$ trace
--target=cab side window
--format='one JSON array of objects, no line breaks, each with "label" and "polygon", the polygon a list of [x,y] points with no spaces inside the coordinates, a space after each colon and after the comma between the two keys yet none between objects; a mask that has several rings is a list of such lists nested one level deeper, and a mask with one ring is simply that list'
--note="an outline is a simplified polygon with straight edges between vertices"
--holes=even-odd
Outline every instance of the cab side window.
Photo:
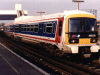
[{"label": "cab side window", "polygon": [[59,36],[61,36],[62,30],[62,21],[59,21]]}]

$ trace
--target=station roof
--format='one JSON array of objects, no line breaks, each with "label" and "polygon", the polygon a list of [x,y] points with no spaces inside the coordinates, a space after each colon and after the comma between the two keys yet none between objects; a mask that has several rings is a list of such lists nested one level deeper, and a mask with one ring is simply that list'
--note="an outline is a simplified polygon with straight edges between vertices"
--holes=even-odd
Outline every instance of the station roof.
[{"label": "station roof", "polygon": [[[0,15],[11,15],[16,14],[17,16],[17,11],[13,10],[0,10]],[[27,12],[28,11],[24,10],[24,13],[27,14]]]},{"label": "station roof", "polygon": [[[17,16],[17,11],[13,10],[0,10],[0,20],[14,20]],[[24,9],[24,14],[27,15],[27,11],[25,10]]]}]

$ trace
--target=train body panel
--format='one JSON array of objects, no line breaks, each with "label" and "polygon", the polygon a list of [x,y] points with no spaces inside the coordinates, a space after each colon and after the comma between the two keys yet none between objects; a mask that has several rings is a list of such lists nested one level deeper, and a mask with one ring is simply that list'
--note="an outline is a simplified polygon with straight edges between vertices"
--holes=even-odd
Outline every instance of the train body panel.
[{"label": "train body panel", "polygon": [[98,53],[99,51],[99,46],[95,44],[97,44],[98,33],[96,27],[96,17],[93,15],[89,13],[83,11],[76,10],[72,11],[65,11],[62,13],[53,14],[45,16],[45,15],[41,17],[30,17],[26,19],[24,15],[23,20],[21,17],[16,19],[15,20],[12,24],[4,25],[4,30],[5,34],[6,34],[11,37],[20,41],[24,41],[31,42],[49,44],[57,46],[59,49],[66,53],[71,54],[77,54],[81,53],[87,54]]},{"label": "train body panel", "polygon": [[[45,41],[47,43],[54,43],[52,44],[61,42],[60,38],[58,37],[62,37],[58,35],[59,28],[56,27],[59,26],[60,25],[56,25],[59,23],[57,23],[59,19],[54,20],[56,19],[52,20],[54,19],[50,20],[52,19],[48,20],[46,20],[39,23],[37,22],[32,21],[34,22],[31,21],[29,24],[32,24],[30,25],[29,26],[32,26],[33,23],[34,26],[35,24],[38,25],[39,29],[38,27],[38,32],[33,32],[27,31],[29,32],[21,31],[20,30],[21,29],[23,28],[21,26],[22,26],[27,26],[27,24],[24,23],[25,24],[23,25],[24,24],[22,23],[20,27],[20,23],[19,26],[19,31],[18,32],[16,28],[18,27],[14,25],[13,25],[9,26],[11,25],[5,27],[5,32],[8,36],[12,37],[13,36],[15,38],[21,37],[22,40],[27,40],[28,41],[30,39],[36,40],[40,42],[44,42]],[[51,30],[52,33],[47,33],[50,32],[50,30],[48,31],[47,32],[45,28],[44,30],[44,26],[45,26],[50,29],[51,28],[52,32]],[[12,31],[9,31],[9,28],[12,26],[14,26],[12,27],[16,29],[14,30],[13,28]],[[43,23],[43,30],[40,26],[40,24]],[[50,26],[53,26],[54,25],[55,27],[53,28]],[[40,29],[42,32],[42,33],[39,31]]]}]

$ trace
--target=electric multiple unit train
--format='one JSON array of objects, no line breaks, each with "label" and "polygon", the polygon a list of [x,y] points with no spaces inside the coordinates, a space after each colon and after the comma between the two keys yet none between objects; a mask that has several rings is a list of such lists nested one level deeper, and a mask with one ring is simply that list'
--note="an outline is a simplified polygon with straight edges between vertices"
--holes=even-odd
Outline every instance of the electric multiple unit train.
[{"label": "electric multiple unit train", "polygon": [[36,42],[41,43],[46,45],[47,44],[52,46],[56,46],[60,51],[62,51],[67,54],[78,54],[83,56],[84,57],[93,57],[98,58],[97,55],[99,51],[99,46],[97,44],[98,35],[96,23],[96,17],[94,15],[87,12],[82,11],[78,10],[74,10],[70,11],[65,11],[61,13],[51,14],[52,15],[35,16],[22,16],[18,18],[15,19],[13,23],[7,24],[4,25],[4,32],[7,36],[11,37],[16,40],[20,41],[24,41],[36,43]]}]

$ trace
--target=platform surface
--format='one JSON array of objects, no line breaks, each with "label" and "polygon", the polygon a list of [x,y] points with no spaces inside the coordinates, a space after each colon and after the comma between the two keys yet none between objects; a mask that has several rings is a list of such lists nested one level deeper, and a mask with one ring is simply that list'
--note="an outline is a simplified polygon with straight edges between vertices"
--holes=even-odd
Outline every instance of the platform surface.
[{"label": "platform surface", "polygon": [[19,57],[15,55],[17,54],[13,54],[10,50],[9,52],[10,49],[9,49],[2,44],[0,42],[0,75],[45,75],[46,74],[45,71],[42,70],[41,72],[41,69],[37,70],[39,69],[35,67],[26,62]]}]

